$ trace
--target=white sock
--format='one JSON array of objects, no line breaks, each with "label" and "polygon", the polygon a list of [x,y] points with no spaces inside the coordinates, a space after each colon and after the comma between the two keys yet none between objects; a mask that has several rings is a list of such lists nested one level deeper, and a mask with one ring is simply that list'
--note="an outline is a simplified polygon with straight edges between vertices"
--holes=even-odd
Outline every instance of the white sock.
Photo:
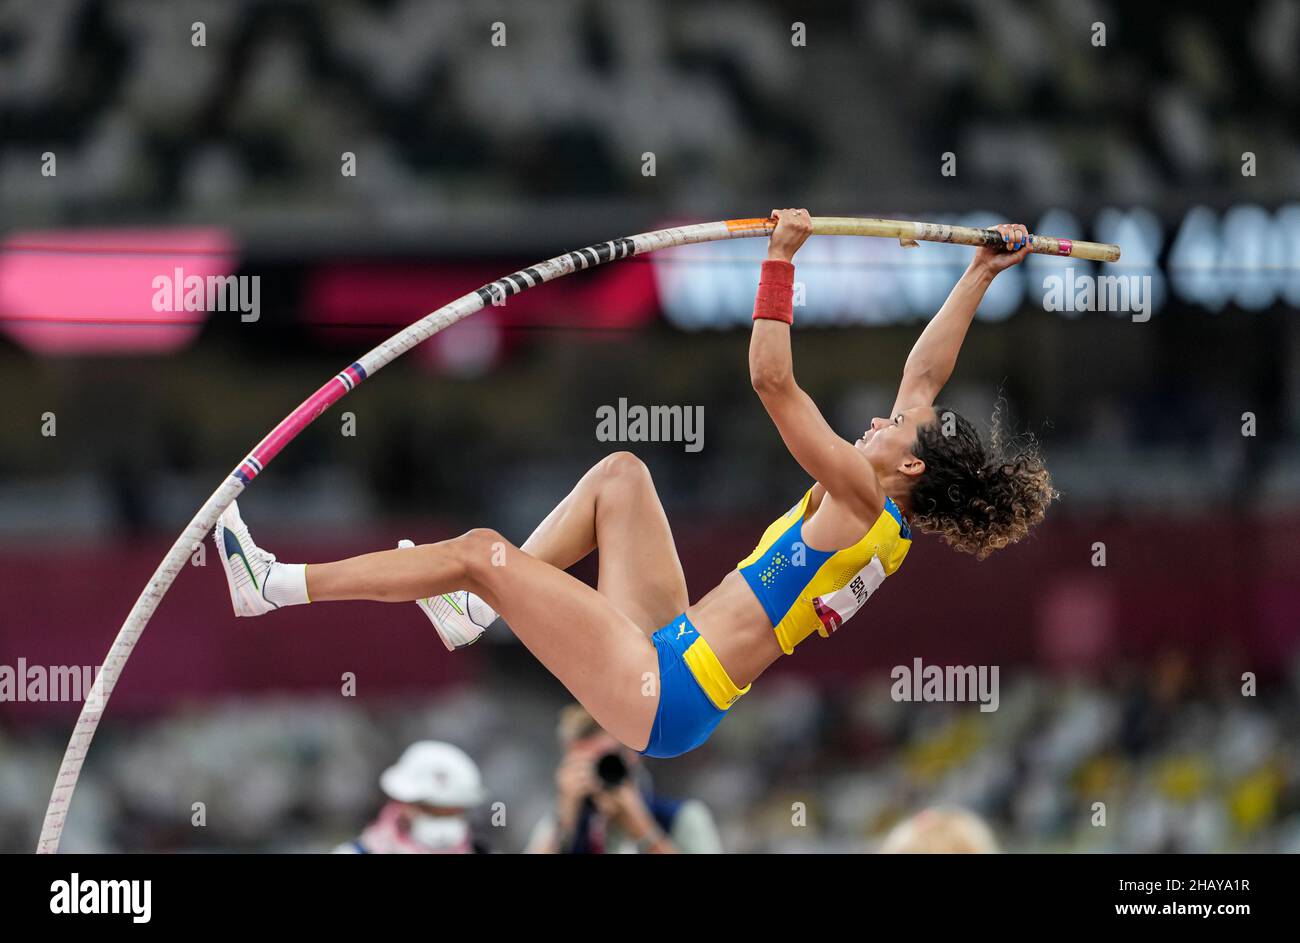
[{"label": "white sock", "polygon": [[267,600],[279,606],[303,604],[309,603],[306,580],[306,564],[290,564],[275,562],[271,566],[265,579],[264,595]]}]

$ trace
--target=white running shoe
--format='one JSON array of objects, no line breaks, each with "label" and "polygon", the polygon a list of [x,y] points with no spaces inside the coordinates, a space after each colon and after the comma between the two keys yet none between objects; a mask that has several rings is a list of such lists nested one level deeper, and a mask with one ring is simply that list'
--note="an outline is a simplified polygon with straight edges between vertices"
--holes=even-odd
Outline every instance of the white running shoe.
[{"label": "white running shoe", "polygon": [[[489,626],[498,618],[497,613],[477,596],[467,591],[461,590],[416,600],[418,606],[430,620],[446,648],[451,651],[471,645],[481,637]],[[398,548],[410,548],[415,546],[411,540],[399,540]]]},{"label": "white running shoe", "polygon": [[246,524],[242,521],[236,502],[232,502],[219,518],[214,530],[216,547],[223,563],[235,614],[241,617],[258,616],[280,607],[265,598],[266,581],[276,560],[274,555],[260,549],[254,544]]}]

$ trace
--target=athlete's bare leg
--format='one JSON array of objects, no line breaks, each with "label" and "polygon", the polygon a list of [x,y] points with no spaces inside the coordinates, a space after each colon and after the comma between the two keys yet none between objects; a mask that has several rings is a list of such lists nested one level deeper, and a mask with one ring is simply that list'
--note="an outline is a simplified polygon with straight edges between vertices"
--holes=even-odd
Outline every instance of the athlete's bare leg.
[{"label": "athlete's bare leg", "polygon": [[[308,566],[308,586],[311,600],[356,599],[402,602],[456,589],[471,589],[502,615],[524,644],[589,709],[604,728],[635,749],[645,746],[657,703],[657,654],[645,638],[688,607],[687,586],[668,523],[645,464],[629,452],[613,453],[591,469],[518,550],[492,531],[477,530],[454,540],[409,549],[368,554],[342,562]],[[562,572],[595,550],[600,552],[597,592]]]},{"label": "athlete's bare leg", "polygon": [[456,538],[433,544],[367,554],[339,562],[308,565],[306,574],[308,593],[313,602],[350,599],[405,602],[458,589],[470,589],[500,613],[523,643],[588,710],[604,729],[635,750],[647,744],[658,702],[658,666],[656,650],[642,629],[602,594],[546,562],[514,547],[495,531],[478,529]]},{"label": "athlete's bare leg", "polygon": [[567,569],[596,549],[599,553],[598,591],[646,633],[652,633],[684,611],[689,603],[686,582],[667,519],[645,464],[630,452],[617,452],[606,457],[584,475],[572,491],[542,522],[520,549],[560,569]]}]

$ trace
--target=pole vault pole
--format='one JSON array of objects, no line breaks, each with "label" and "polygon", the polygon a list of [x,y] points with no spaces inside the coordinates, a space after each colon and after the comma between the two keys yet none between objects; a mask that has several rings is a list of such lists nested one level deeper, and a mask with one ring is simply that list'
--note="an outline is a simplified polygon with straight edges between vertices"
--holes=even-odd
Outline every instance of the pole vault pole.
[{"label": "pole vault pole", "polygon": [[[194,550],[212,530],[219,516],[289,443],[328,408],[370,376],[428,338],[490,304],[574,272],[656,250],[698,243],[769,235],[776,224],[772,218],[751,218],[688,225],[625,237],[575,250],[510,274],[461,297],[404,328],[334,376],[285,418],[234,468],[181,532],[140,594],[114,640],[86,698],[63,757],[44,818],[37,853],[57,852],[71,799],[91,743],[109,699],[131,653],[155,611]],[[975,246],[1003,246],[1002,237],[994,230],[894,220],[835,217],[813,217],[813,234],[895,237],[905,246],[921,241],[944,242]],[[1121,252],[1118,246],[1031,235],[1031,252],[1102,261],[1118,261]]]}]

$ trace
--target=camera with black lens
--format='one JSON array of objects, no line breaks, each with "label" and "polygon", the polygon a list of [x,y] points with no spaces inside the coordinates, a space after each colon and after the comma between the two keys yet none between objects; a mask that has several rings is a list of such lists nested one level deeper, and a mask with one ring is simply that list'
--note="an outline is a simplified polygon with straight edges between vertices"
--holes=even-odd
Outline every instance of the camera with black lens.
[{"label": "camera with black lens", "polygon": [[602,756],[597,760],[595,768],[598,777],[604,789],[613,789],[622,785],[627,781],[629,774],[629,769],[622,755],[618,752],[610,752]]}]

